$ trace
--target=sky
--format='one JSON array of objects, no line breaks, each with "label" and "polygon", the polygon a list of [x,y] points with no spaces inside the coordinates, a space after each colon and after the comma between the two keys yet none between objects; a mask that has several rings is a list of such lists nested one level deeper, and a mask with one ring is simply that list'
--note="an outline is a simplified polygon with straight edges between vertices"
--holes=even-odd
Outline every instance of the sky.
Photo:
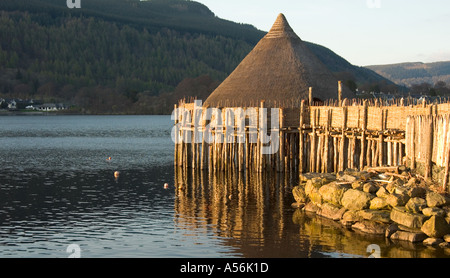
[{"label": "sky", "polygon": [[408,62],[425,62],[450,61],[450,0],[350,0],[317,0],[313,1],[299,0],[194,0],[205,5],[218,17],[240,23],[248,23],[263,31],[269,31],[279,13],[284,13],[290,25],[302,40],[311,42],[325,46],[355,65],[360,66],[390,64]]}]

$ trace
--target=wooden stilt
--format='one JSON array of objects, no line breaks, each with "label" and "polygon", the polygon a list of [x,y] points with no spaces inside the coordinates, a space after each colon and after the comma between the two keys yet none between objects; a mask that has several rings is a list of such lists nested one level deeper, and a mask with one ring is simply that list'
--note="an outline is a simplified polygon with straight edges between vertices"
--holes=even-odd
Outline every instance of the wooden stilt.
[{"label": "wooden stilt", "polygon": [[303,128],[305,120],[304,118],[305,116],[305,101],[303,100],[301,101],[300,110],[300,116],[299,129],[298,127],[299,133],[299,153],[298,151],[299,159],[299,173],[303,173],[305,169],[304,160],[304,133]]}]

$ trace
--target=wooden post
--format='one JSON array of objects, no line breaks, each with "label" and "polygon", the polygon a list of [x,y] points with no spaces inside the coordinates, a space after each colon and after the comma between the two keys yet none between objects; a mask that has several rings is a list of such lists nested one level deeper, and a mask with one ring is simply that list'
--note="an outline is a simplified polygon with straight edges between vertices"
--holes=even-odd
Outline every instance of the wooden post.
[{"label": "wooden post", "polygon": [[367,141],[366,158],[366,165],[370,167],[372,167],[373,166],[372,161],[373,152],[372,151],[373,145],[373,141],[371,137],[367,137],[366,139]]},{"label": "wooden post", "polygon": [[410,167],[411,169],[415,169],[415,161],[416,157],[415,146],[415,126],[416,120],[415,122],[416,117],[412,116],[410,117],[409,117],[411,121],[410,126],[411,124],[411,134],[410,147],[411,163]]},{"label": "wooden post", "polygon": [[365,163],[364,164],[365,159],[366,137],[367,123],[368,109],[368,105],[367,100],[364,100],[363,105],[363,116],[362,123],[361,142],[360,159],[359,166],[360,170],[363,170]]},{"label": "wooden post", "polygon": [[346,134],[345,136],[347,125],[347,113],[348,111],[346,106],[345,105],[345,101],[341,104],[343,104],[342,108],[343,116],[342,121],[343,119],[342,125],[341,140],[339,150],[339,164],[338,171],[343,171],[345,166],[344,162],[345,156],[345,148]]},{"label": "wooden post", "polygon": [[[208,132],[206,129],[206,119],[204,122],[202,119],[201,124],[201,128],[203,135],[202,134],[201,157],[200,155],[201,163],[200,167],[202,170],[206,169],[207,165],[206,166],[207,160],[206,161],[207,156],[207,147],[208,149],[206,142],[205,143],[207,132]],[[207,110],[202,108],[202,115],[204,115],[204,112],[206,117],[206,112]]]},{"label": "wooden post", "polygon": [[312,90],[314,88],[310,87],[309,88],[309,96],[308,94],[309,98],[309,106],[312,106],[313,105],[313,101]]},{"label": "wooden post", "polygon": [[322,172],[328,173],[330,169],[329,168],[329,140],[330,134],[329,134],[331,122],[331,109],[329,108],[326,112],[326,122],[324,136],[324,150],[323,157]]},{"label": "wooden post", "polygon": [[280,129],[279,132],[279,144],[278,163],[278,172],[284,172],[284,134],[283,130],[284,126],[284,113],[283,109],[280,109],[279,112]]},{"label": "wooden post", "polygon": [[299,173],[303,173],[304,169],[304,134],[303,129],[305,113],[305,100],[301,100],[300,113],[299,132]]},{"label": "wooden post", "polygon": [[342,106],[342,82],[340,81],[338,81],[338,98],[339,106]]},{"label": "wooden post", "polygon": [[445,131],[444,129],[444,134],[446,134],[446,136],[447,140],[445,141],[444,150],[446,150],[445,153],[445,158],[444,160],[445,164],[445,168],[442,186],[443,189],[446,190],[449,177],[450,154],[450,142],[449,144],[450,136],[450,127],[449,129],[450,122],[450,118],[448,115],[444,118],[447,124],[445,125],[446,129]]},{"label": "wooden post", "polygon": [[382,108],[381,110],[381,119],[380,128],[381,130],[379,135],[379,139],[378,156],[379,166],[383,166],[383,165],[384,147],[383,149],[384,138],[383,133],[385,129],[385,112]]},{"label": "wooden post", "polygon": [[338,152],[339,151],[338,144],[338,137],[334,136],[333,137],[333,170],[336,174],[338,171]]},{"label": "wooden post", "polygon": [[[265,125],[267,129],[267,122],[265,123],[261,123],[260,121],[259,130],[259,138],[260,140],[258,141],[259,145],[258,151],[259,159],[259,172],[262,172],[264,167],[264,156],[262,152],[263,144],[261,141],[262,139],[261,130],[261,126],[264,125]],[[265,101],[263,100],[260,102],[260,116],[262,112],[261,112],[264,108],[264,105]],[[260,117],[260,120],[264,120],[265,119]],[[267,121],[267,118],[266,119]]]},{"label": "wooden post", "polygon": [[[179,143],[178,140],[179,132],[177,128],[174,140],[174,166],[177,166],[178,164],[178,149],[179,151],[178,144]],[[174,104],[174,125],[177,126],[178,122],[178,113],[177,104]]]},{"label": "wooden post", "polygon": [[427,124],[425,136],[425,144],[426,148],[425,163],[425,179],[430,179],[432,175],[431,176],[432,166],[432,161],[433,143],[434,123],[433,116],[431,115],[427,115],[429,116],[425,117]]},{"label": "wooden post", "polygon": [[312,124],[311,142],[310,159],[310,172],[314,172],[316,171],[315,167],[316,153],[316,115],[317,111],[318,110],[314,109],[312,115],[313,113],[313,116],[311,120]]}]

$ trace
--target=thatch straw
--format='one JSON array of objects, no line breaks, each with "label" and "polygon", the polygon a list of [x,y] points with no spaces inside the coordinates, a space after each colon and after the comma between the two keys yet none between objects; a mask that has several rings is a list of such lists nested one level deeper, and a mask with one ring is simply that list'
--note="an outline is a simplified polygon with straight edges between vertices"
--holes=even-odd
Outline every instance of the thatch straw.
[{"label": "thatch straw", "polygon": [[[309,87],[313,87],[313,98],[322,100],[338,98],[338,81],[328,68],[311,52],[300,38],[292,30],[283,14],[280,14],[270,31],[266,35],[244,59],[230,75],[209,97],[203,104],[207,107],[240,106],[240,107],[259,106],[260,100],[266,100],[265,107],[280,105],[286,107],[297,106],[303,98],[308,100]],[[352,92],[343,85],[342,98],[348,98],[355,97]]]}]

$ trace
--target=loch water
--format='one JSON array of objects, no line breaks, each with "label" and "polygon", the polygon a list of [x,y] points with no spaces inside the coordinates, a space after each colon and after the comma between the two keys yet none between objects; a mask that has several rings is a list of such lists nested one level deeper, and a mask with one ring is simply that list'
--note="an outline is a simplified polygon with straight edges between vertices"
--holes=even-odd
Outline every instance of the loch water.
[{"label": "loch water", "polygon": [[[335,222],[291,208],[293,201],[291,190],[298,182],[298,174],[255,173],[228,171],[218,173],[173,167],[174,144],[171,139],[172,122],[170,116],[104,116],[60,115],[16,116],[0,116],[0,258],[63,258],[75,255],[90,258],[112,257],[175,258],[253,258],[369,257],[368,246],[375,244],[379,249],[378,256],[393,258],[450,257],[443,249],[402,242],[393,243],[383,237],[365,235],[343,228]],[[113,177],[116,170],[120,173],[118,178]]]}]

